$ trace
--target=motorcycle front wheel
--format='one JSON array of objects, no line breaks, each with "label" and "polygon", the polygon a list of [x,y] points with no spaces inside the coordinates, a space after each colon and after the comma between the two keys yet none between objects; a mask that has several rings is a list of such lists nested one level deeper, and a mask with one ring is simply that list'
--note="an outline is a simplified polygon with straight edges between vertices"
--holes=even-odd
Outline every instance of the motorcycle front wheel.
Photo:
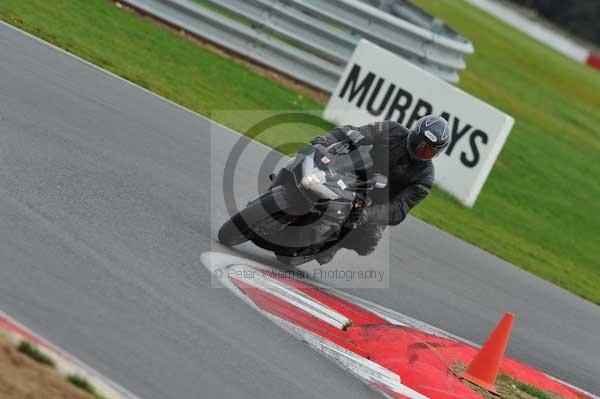
[{"label": "motorcycle front wheel", "polygon": [[235,246],[243,243],[251,239],[253,229],[268,226],[270,221],[276,215],[280,215],[282,211],[286,208],[286,204],[281,198],[282,189],[274,189],[262,195],[259,200],[252,201],[248,206],[232,216],[230,219],[223,224],[218,233],[218,240],[223,244],[227,246]]},{"label": "motorcycle front wheel", "polygon": [[223,224],[218,233],[218,240],[223,244],[230,247],[242,244],[249,239],[245,236],[250,229],[245,222],[244,224],[240,213],[237,213]]}]

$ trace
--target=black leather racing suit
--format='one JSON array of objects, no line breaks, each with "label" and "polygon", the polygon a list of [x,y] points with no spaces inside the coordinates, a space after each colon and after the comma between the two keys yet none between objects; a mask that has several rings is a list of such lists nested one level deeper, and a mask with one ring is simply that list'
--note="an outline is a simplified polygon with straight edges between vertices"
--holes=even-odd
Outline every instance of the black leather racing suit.
[{"label": "black leather racing suit", "polygon": [[373,146],[370,152],[373,159],[374,165],[371,171],[385,175],[388,179],[388,184],[386,188],[373,190],[370,196],[373,200],[373,205],[366,209],[366,223],[347,235],[341,244],[342,247],[352,249],[361,255],[368,255],[374,250],[380,239],[384,226],[399,224],[405,219],[410,210],[425,198],[429,193],[434,181],[434,164],[429,160],[424,161],[414,157],[408,152],[407,139],[409,132],[407,128],[394,121],[383,121],[359,127],[346,126],[335,128],[323,138],[329,143],[337,141],[347,140],[346,132],[351,129],[359,131],[366,139],[361,144]]}]

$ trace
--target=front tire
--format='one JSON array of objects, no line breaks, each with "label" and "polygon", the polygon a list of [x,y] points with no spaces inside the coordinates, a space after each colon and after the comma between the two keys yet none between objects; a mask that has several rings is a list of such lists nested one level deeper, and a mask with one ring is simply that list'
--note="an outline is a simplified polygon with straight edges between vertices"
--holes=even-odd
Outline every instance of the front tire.
[{"label": "front tire", "polygon": [[243,243],[247,241],[246,233],[248,232],[249,228],[242,220],[240,213],[237,213],[223,224],[218,233],[218,240],[223,244],[229,247],[235,246]]},{"label": "front tire", "polygon": [[260,242],[264,241],[259,235],[255,236],[253,229],[263,227],[264,229],[264,223],[274,218],[274,216],[286,211],[289,207],[283,196],[283,187],[278,186],[264,194],[260,197],[250,202],[248,206],[231,217],[220,229],[218,233],[218,238],[221,243],[228,246],[235,246],[252,239],[257,245],[262,246],[255,239]]}]

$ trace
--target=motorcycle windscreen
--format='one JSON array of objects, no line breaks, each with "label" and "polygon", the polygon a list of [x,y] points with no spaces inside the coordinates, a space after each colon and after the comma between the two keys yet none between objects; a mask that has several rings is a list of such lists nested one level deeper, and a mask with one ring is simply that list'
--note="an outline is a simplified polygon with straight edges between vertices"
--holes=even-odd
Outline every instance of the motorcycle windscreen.
[{"label": "motorcycle windscreen", "polygon": [[368,149],[364,146],[362,146],[357,149],[347,154],[342,154],[333,156],[329,167],[337,173],[343,175],[358,175],[366,171],[374,165]]}]

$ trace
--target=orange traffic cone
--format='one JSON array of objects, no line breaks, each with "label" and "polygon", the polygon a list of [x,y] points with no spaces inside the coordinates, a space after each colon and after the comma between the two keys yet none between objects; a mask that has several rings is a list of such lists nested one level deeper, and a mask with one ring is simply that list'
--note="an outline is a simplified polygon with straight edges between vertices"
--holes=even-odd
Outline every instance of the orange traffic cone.
[{"label": "orange traffic cone", "polygon": [[504,356],[504,353],[509,340],[510,334],[514,319],[514,315],[510,313],[506,313],[479,352],[475,357],[461,377],[493,393],[496,393],[495,383],[501,362]]}]

